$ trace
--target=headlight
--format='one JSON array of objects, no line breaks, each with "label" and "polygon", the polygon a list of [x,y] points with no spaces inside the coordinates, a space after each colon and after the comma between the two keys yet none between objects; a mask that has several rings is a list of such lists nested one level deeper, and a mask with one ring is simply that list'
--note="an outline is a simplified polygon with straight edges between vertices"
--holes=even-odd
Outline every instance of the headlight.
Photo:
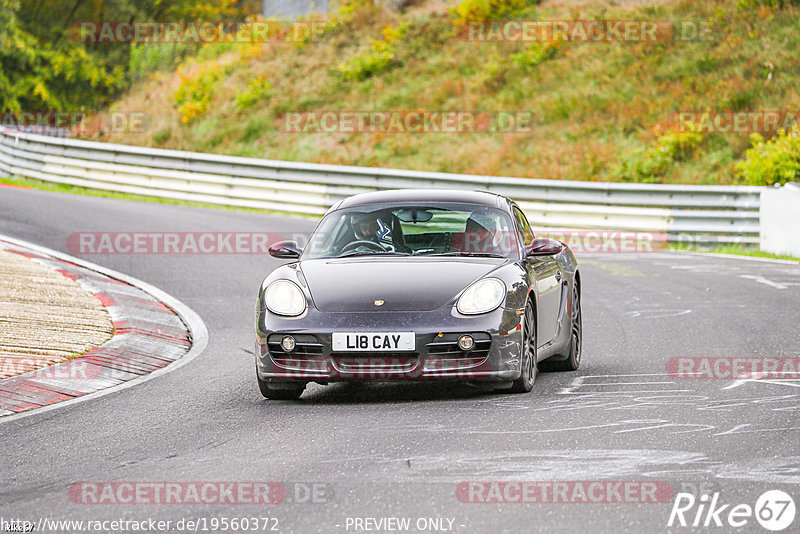
[{"label": "headlight", "polygon": [[505,296],[506,289],[502,281],[496,278],[485,278],[474,283],[466,289],[457,302],[457,308],[460,313],[469,315],[485,313],[496,309],[502,302]]},{"label": "headlight", "polygon": [[270,284],[266,290],[265,299],[267,308],[272,312],[279,315],[290,316],[294,316],[302,314],[306,308],[306,300],[302,291],[298,285],[293,282],[286,280],[279,280]]}]

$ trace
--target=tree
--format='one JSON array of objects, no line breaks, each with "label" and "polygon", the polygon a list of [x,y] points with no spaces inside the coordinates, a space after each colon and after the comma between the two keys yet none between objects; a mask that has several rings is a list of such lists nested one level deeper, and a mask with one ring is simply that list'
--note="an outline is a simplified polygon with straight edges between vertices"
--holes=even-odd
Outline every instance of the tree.
[{"label": "tree", "polygon": [[75,0],[28,0],[22,10],[19,0],[0,0],[0,112],[41,111],[93,111],[106,105],[127,86],[131,43],[85,43],[78,40],[76,23],[83,21],[101,22],[198,21],[240,21],[255,4],[247,0]]}]

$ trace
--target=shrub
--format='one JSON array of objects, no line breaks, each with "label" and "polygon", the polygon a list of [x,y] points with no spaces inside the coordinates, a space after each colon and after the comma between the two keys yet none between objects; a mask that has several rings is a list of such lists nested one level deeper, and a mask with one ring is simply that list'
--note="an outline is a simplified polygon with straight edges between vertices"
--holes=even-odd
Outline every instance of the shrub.
[{"label": "shrub", "polygon": [[271,85],[267,82],[263,76],[258,77],[250,80],[246,89],[240,93],[237,94],[235,99],[238,110],[244,110],[249,108],[258,102],[266,99],[270,94]]},{"label": "shrub", "polygon": [[[331,10],[327,15],[313,13],[300,16],[296,21],[302,24],[295,28],[287,27],[287,35],[298,49],[303,48],[322,35],[333,35],[349,28],[359,26],[357,19],[368,17],[382,8],[372,0],[339,0],[336,4],[336,8]],[[321,23],[321,32],[319,26]]]},{"label": "shrub", "polygon": [[181,120],[184,124],[188,124],[203,115],[209,106],[216,84],[221,77],[221,73],[216,70],[206,70],[196,77],[192,78],[183,78],[181,75],[182,83],[175,94],[174,100],[180,114]]},{"label": "shrub", "polygon": [[622,160],[619,167],[614,171],[615,179],[625,182],[650,183],[656,183],[660,182],[662,177],[667,173],[672,163],[664,152],[650,148],[636,151]]},{"label": "shrub", "polygon": [[369,12],[377,8],[376,4],[374,0],[339,0],[337,8],[333,15],[329,17],[328,21],[325,25],[334,28],[338,28],[346,26],[356,18],[361,13]]},{"label": "shrub", "polygon": [[[313,42],[313,40],[326,33],[332,27],[329,20],[322,15],[317,13],[302,15],[297,18],[298,25],[294,27],[286,29],[284,33],[285,38],[290,40],[295,48],[300,49]],[[275,21],[269,19],[272,24],[281,25],[280,21]],[[317,31],[321,26],[321,31],[318,35]]]},{"label": "shrub", "polygon": [[746,183],[754,185],[769,185],[800,180],[800,125],[796,124],[790,131],[780,130],[777,136],[767,140],[758,133],[751,135],[752,147],[745,152],[744,159],[736,163],[736,170]]},{"label": "shrub", "polygon": [[523,71],[527,71],[549,59],[554,58],[561,46],[559,42],[552,42],[543,43],[535,42],[528,48],[520,52],[511,54],[509,58],[512,64],[517,68]]},{"label": "shrub", "polygon": [[800,5],[800,0],[739,0],[737,3],[737,7],[742,10],[749,10],[763,7],[780,8],[790,5]]},{"label": "shrub", "polygon": [[339,65],[339,70],[345,79],[363,80],[383,71],[388,69],[394,59],[394,54],[388,50],[372,50],[365,53],[356,55]]},{"label": "shrub", "polygon": [[688,159],[695,154],[700,145],[705,138],[690,125],[689,131],[682,132],[672,130],[659,137],[657,150],[666,155],[672,161],[683,161]]},{"label": "shrub", "polygon": [[[401,40],[406,34],[410,26],[409,22],[405,21],[400,24],[396,28],[388,25],[381,30],[383,38],[382,42],[387,45],[391,45]],[[380,40],[375,42],[381,42]]]},{"label": "shrub", "polygon": [[156,145],[161,145],[167,142],[171,137],[172,132],[170,128],[166,128],[158,130],[154,133],[152,137],[153,141]]},{"label": "shrub", "polygon": [[485,21],[516,17],[524,15],[532,6],[538,4],[540,0],[462,0],[453,10],[454,21],[457,26],[462,25],[470,21]]},{"label": "shrub", "polygon": [[478,78],[483,86],[492,91],[497,90],[506,84],[507,78],[508,70],[505,58],[501,58],[496,52],[492,57],[485,62]]},{"label": "shrub", "polygon": [[215,59],[223,54],[236,49],[240,45],[236,43],[226,42],[212,42],[204,43],[198,51],[196,55],[196,59],[201,61]]},{"label": "shrub", "polygon": [[619,167],[614,172],[615,177],[622,181],[644,183],[659,183],[670,170],[676,162],[685,161],[695,154],[705,138],[692,127],[688,132],[670,131],[658,138],[656,146],[634,152],[622,160]]},{"label": "shrub", "polygon": [[398,27],[386,26],[382,31],[383,39],[373,41],[371,49],[366,52],[355,55],[339,65],[339,71],[345,79],[363,80],[369,77],[386,70],[395,63],[396,45],[405,35],[409,26],[409,22],[403,22]]},{"label": "shrub", "polygon": [[197,51],[197,46],[183,42],[172,43],[166,42],[153,42],[140,44],[132,43],[130,49],[129,67],[131,76],[134,81],[142,79],[149,73],[159,71],[171,71],[187,56]]}]

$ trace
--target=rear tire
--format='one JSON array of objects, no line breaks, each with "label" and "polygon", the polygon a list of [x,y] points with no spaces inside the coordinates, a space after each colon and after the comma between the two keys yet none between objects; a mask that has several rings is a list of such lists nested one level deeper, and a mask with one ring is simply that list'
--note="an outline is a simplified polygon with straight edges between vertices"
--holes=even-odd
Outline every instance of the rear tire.
[{"label": "rear tire", "polygon": [[281,389],[271,388],[267,382],[262,380],[260,377],[257,377],[260,393],[266,398],[273,400],[297,400],[302,394],[305,388],[305,384],[302,384],[298,387],[293,387],[289,389]]},{"label": "rear tire", "polygon": [[523,323],[523,337],[522,350],[521,373],[519,378],[515,380],[510,390],[513,393],[526,393],[531,391],[535,382],[537,371],[537,365],[536,356],[537,352],[536,329],[536,321],[532,306],[528,304],[525,309],[525,319]]},{"label": "rear tire", "polygon": [[577,281],[573,282],[572,295],[572,299],[573,303],[571,317],[571,329],[570,344],[567,357],[561,360],[552,361],[549,359],[544,361],[540,364],[543,371],[550,371],[563,372],[576,371],[580,365],[582,350],[582,318],[579,287]]}]

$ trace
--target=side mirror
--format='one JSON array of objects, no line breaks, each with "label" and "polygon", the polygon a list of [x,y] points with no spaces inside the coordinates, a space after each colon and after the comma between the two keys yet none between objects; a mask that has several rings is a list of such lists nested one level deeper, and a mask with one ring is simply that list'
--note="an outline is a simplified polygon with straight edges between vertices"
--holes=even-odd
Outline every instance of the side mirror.
[{"label": "side mirror", "polygon": [[531,244],[525,247],[525,257],[531,257],[552,255],[556,255],[564,249],[564,245],[560,242],[554,239],[546,237],[541,237],[539,238],[534,238]]},{"label": "side mirror", "polygon": [[271,256],[282,259],[297,259],[300,257],[301,251],[296,241],[279,241],[269,247],[268,251]]}]

